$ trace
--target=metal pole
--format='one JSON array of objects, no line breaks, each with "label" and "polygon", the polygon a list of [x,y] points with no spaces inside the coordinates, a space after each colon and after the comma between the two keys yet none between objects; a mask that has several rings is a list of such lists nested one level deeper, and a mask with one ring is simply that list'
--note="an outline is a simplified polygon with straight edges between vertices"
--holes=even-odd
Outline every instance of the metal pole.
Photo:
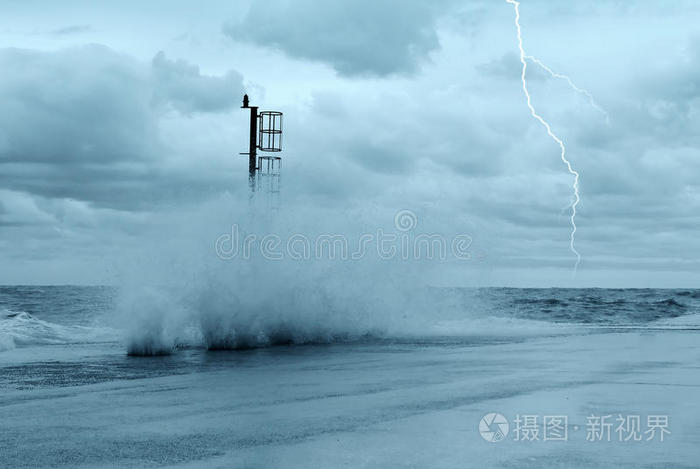
[{"label": "metal pole", "polygon": [[258,110],[258,106],[249,106],[249,98],[247,94],[243,97],[243,104],[242,108],[250,108],[250,125],[249,148],[249,180],[251,191],[255,191],[255,181],[257,165],[257,140]]},{"label": "metal pole", "polygon": [[257,147],[257,140],[258,108],[257,106],[250,106],[250,132],[249,155],[249,167],[250,177],[253,178],[255,177],[256,167],[257,161],[256,157]]}]

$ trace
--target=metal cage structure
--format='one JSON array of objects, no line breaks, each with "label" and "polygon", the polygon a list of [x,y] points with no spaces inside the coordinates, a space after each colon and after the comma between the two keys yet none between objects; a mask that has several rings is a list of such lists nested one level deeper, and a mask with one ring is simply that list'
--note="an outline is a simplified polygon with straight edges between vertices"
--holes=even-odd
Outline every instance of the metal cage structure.
[{"label": "metal cage structure", "polygon": [[276,202],[279,191],[281,157],[268,154],[258,154],[258,151],[276,153],[282,151],[282,112],[276,111],[259,111],[258,106],[252,106],[247,93],[243,98],[242,108],[250,110],[249,151],[241,154],[248,156],[249,185],[251,190],[251,201],[256,192],[261,192],[266,194],[272,208],[278,208]]},{"label": "metal cage structure", "polygon": [[258,157],[258,170],[260,175],[267,176],[280,176],[281,158],[282,157],[276,156],[263,155]]},{"label": "metal cage structure", "polygon": [[282,112],[276,111],[261,111],[258,116],[259,121],[258,126],[259,133],[258,142],[258,149],[267,152],[280,152],[282,147]]},{"label": "metal cage structure", "polygon": [[269,209],[279,209],[280,177],[281,157],[268,155],[258,157],[258,171],[256,179],[256,189],[259,193],[266,194],[266,201]]}]

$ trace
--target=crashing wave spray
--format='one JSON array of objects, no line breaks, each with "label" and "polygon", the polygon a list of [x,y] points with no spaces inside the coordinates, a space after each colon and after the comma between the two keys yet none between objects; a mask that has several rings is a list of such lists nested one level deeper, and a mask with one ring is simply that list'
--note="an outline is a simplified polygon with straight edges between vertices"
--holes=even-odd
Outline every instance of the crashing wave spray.
[{"label": "crashing wave spray", "polygon": [[571,206],[571,214],[570,221],[572,229],[570,236],[570,250],[576,255],[576,262],[574,266],[574,276],[581,260],[581,256],[575,247],[575,236],[577,229],[575,221],[577,205],[580,201],[579,190],[579,173],[574,170],[570,162],[566,157],[566,148],[564,142],[553,132],[549,123],[542,118],[536,111],[531,102],[531,97],[528,90],[526,77],[527,63],[527,56],[524,51],[520,22],[520,18],[519,7],[520,3],[516,0],[506,0],[506,2],[514,6],[515,14],[515,23],[517,31],[517,36],[520,53],[520,61],[522,65],[521,79],[522,83],[522,87],[527,100],[527,104],[532,116],[544,126],[548,134],[559,146],[561,151],[560,155],[561,159],[567,167],[569,173],[574,176],[573,190],[574,194],[574,200]]}]

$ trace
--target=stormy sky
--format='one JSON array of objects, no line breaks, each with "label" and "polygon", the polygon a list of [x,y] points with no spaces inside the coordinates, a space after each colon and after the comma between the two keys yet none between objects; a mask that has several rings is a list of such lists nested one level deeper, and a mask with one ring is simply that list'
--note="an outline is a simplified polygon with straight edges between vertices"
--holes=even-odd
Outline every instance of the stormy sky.
[{"label": "stormy sky", "polygon": [[522,90],[513,8],[504,1],[355,0],[351,1],[288,0],[252,1],[51,2],[27,0],[0,5],[0,283],[109,283],[113,278],[110,260],[128,251],[156,229],[224,194],[247,200],[246,159],[247,114],[238,108],[244,91],[262,108],[285,112],[284,198],[338,213],[380,207],[388,213],[410,208],[429,231],[457,225],[472,236],[478,267],[448,268],[450,283],[467,285],[475,279],[496,285],[696,286],[699,279],[700,176],[700,4],[693,1],[520,2],[525,50],[591,93],[598,107],[567,84],[530,65],[528,79],[534,105],[566,144],[571,162],[581,175],[577,246],[584,259],[577,277],[572,281],[568,217],[572,182],[553,142],[528,112]]}]

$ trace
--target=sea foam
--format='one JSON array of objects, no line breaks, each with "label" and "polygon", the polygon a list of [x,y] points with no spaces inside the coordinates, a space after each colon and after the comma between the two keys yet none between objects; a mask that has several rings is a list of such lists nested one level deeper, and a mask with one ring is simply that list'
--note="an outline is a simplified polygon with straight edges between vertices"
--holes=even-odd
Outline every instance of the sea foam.
[{"label": "sea foam", "polygon": [[71,326],[62,325],[39,319],[28,313],[23,311],[1,310],[0,315],[0,351],[12,349],[16,347],[27,347],[43,345],[77,344],[109,342],[118,340],[118,336],[115,330],[101,327]]}]

